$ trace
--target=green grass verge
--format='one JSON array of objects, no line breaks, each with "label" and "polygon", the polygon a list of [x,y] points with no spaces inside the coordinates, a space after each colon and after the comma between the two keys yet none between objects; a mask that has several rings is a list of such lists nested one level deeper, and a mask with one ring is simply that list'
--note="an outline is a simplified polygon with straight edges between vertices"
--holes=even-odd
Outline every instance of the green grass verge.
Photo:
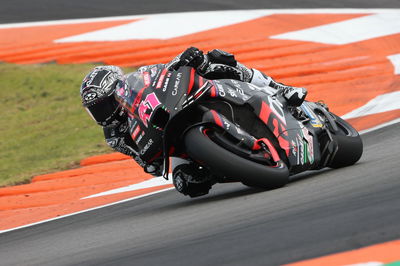
[{"label": "green grass verge", "polygon": [[55,64],[33,65],[0,64],[0,186],[4,186],[25,183],[36,175],[77,167],[80,160],[86,157],[112,151],[105,143],[101,128],[93,121],[82,107],[79,92],[82,79],[95,65],[59,65]]}]

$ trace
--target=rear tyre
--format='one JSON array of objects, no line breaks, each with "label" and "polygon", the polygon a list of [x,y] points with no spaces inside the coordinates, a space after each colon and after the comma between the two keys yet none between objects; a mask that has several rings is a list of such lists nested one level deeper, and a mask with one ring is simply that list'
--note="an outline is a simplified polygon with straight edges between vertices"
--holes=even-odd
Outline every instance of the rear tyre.
[{"label": "rear tyre", "polygon": [[337,144],[338,150],[331,161],[328,166],[332,168],[338,168],[352,165],[356,163],[361,157],[363,152],[363,145],[362,140],[359,134],[351,125],[341,118],[333,114],[332,115],[336,118],[336,123],[339,129],[339,133],[331,135],[333,139]]},{"label": "rear tyre", "polygon": [[189,130],[184,137],[184,142],[186,149],[186,151],[191,158],[210,170],[214,173],[236,181],[240,181],[245,184],[254,187],[269,189],[278,188],[283,186],[288,182],[289,176],[289,171],[285,164],[281,163],[274,167],[261,164],[238,155],[226,149],[215,142],[209,136],[214,129],[202,126],[198,126]]}]

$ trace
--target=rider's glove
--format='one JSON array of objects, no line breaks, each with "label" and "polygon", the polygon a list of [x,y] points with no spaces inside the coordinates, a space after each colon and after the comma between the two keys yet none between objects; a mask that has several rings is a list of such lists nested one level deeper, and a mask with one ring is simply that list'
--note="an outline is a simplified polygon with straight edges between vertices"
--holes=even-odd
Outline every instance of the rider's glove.
[{"label": "rider's glove", "polygon": [[234,55],[224,51],[217,49],[215,49],[207,53],[207,57],[210,63],[213,64],[221,64],[229,66],[236,67],[237,66],[237,62],[235,59]]},{"label": "rider's glove", "polygon": [[191,47],[187,49],[179,56],[179,61],[178,61],[173,65],[173,69],[177,70],[179,67],[184,66],[190,66],[196,68],[200,66],[204,61],[204,56],[202,51],[197,48],[193,47]]}]

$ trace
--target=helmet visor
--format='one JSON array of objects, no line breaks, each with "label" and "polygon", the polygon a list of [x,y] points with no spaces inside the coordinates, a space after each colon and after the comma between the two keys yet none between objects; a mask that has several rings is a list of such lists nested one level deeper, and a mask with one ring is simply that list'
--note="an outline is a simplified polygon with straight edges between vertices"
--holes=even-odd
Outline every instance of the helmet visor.
[{"label": "helmet visor", "polygon": [[99,124],[104,126],[108,124],[115,115],[116,112],[118,112],[119,106],[118,102],[115,99],[113,94],[98,102],[85,108],[93,119]]}]

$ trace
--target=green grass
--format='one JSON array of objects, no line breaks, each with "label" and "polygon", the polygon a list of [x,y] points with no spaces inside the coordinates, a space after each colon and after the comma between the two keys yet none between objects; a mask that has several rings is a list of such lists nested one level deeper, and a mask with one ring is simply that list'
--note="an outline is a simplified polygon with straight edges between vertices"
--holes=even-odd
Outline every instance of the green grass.
[{"label": "green grass", "polygon": [[0,186],[4,186],[25,183],[36,175],[77,167],[80,160],[89,156],[112,151],[105,143],[102,129],[93,121],[82,107],[79,92],[82,79],[95,65],[58,65],[54,64],[36,65],[24,65],[0,64]]}]

